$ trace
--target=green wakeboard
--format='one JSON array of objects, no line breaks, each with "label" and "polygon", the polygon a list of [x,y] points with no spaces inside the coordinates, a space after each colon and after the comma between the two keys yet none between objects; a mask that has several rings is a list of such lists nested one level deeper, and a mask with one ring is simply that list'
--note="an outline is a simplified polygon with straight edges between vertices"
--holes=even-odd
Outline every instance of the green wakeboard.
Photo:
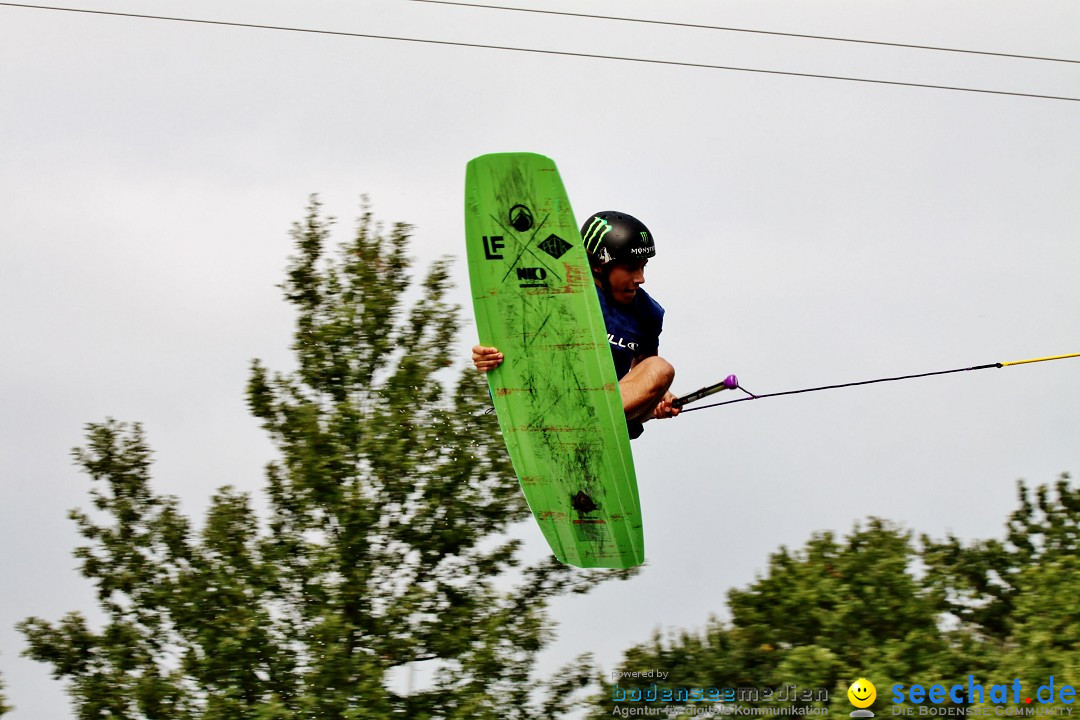
[{"label": "green wakeboard", "polygon": [[487,376],[502,432],[525,498],[552,551],[561,562],[584,568],[626,568],[644,562],[642,516],[626,422],[604,321],[580,233],[554,162],[543,156],[527,153],[488,154],[469,161],[466,176],[466,240],[472,294],[480,344],[499,348],[506,360]]}]

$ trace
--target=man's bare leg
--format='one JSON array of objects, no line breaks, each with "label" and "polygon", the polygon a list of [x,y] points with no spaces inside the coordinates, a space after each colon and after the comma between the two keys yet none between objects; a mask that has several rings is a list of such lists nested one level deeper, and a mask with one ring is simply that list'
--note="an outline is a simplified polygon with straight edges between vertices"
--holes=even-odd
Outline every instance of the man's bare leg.
[{"label": "man's bare leg", "polygon": [[628,421],[645,421],[653,418],[657,406],[664,400],[673,381],[675,372],[673,366],[665,360],[656,355],[637,362],[619,382],[624,411]]},{"label": "man's bare leg", "polygon": [[[673,399],[668,390],[674,378],[674,368],[665,360],[657,356],[653,356],[635,363],[627,374],[619,381],[619,385],[623,406],[628,422],[644,422],[655,417],[673,417],[679,414],[679,409],[672,406]],[[472,359],[477,370],[484,372],[494,369],[503,362],[503,356],[496,348],[477,345],[472,348]]]}]

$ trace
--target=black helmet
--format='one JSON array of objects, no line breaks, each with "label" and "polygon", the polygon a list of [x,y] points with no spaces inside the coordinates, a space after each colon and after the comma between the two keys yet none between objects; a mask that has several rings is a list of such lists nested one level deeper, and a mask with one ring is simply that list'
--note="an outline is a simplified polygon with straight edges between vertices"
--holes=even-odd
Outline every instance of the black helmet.
[{"label": "black helmet", "polygon": [[591,216],[581,228],[584,246],[592,264],[602,266],[612,262],[634,261],[654,257],[656,253],[652,236],[647,227],[640,221],[625,213],[614,211],[601,211]]}]

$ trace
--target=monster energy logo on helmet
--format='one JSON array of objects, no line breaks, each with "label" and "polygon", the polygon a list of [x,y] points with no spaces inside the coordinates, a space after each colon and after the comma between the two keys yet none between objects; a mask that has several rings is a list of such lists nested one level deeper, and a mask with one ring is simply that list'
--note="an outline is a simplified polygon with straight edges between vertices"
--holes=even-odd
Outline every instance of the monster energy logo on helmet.
[{"label": "monster energy logo on helmet", "polygon": [[587,253],[592,254],[596,253],[604,236],[611,230],[611,224],[598,214],[591,217],[582,230],[583,242]]},{"label": "monster energy logo on helmet", "polygon": [[655,248],[652,236],[645,225],[635,218],[625,213],[614,211],[603,211],[594,214],[586,221],[581,230],[584,246],[592,264],[602,266],[612,262],[632,262],[655,257]]}]

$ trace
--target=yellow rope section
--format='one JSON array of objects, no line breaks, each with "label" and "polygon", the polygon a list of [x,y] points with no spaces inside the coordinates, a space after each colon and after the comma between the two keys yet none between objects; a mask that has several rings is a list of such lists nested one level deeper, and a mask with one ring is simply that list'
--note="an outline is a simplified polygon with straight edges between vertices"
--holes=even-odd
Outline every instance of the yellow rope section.
[{"label": "yellow rope section", "polygon": [[1044,357],[1000,363],[1002,367],[1039,362],[1080,357],[1080,353],[1073,353],[1075,354],[1070,354]]}]

